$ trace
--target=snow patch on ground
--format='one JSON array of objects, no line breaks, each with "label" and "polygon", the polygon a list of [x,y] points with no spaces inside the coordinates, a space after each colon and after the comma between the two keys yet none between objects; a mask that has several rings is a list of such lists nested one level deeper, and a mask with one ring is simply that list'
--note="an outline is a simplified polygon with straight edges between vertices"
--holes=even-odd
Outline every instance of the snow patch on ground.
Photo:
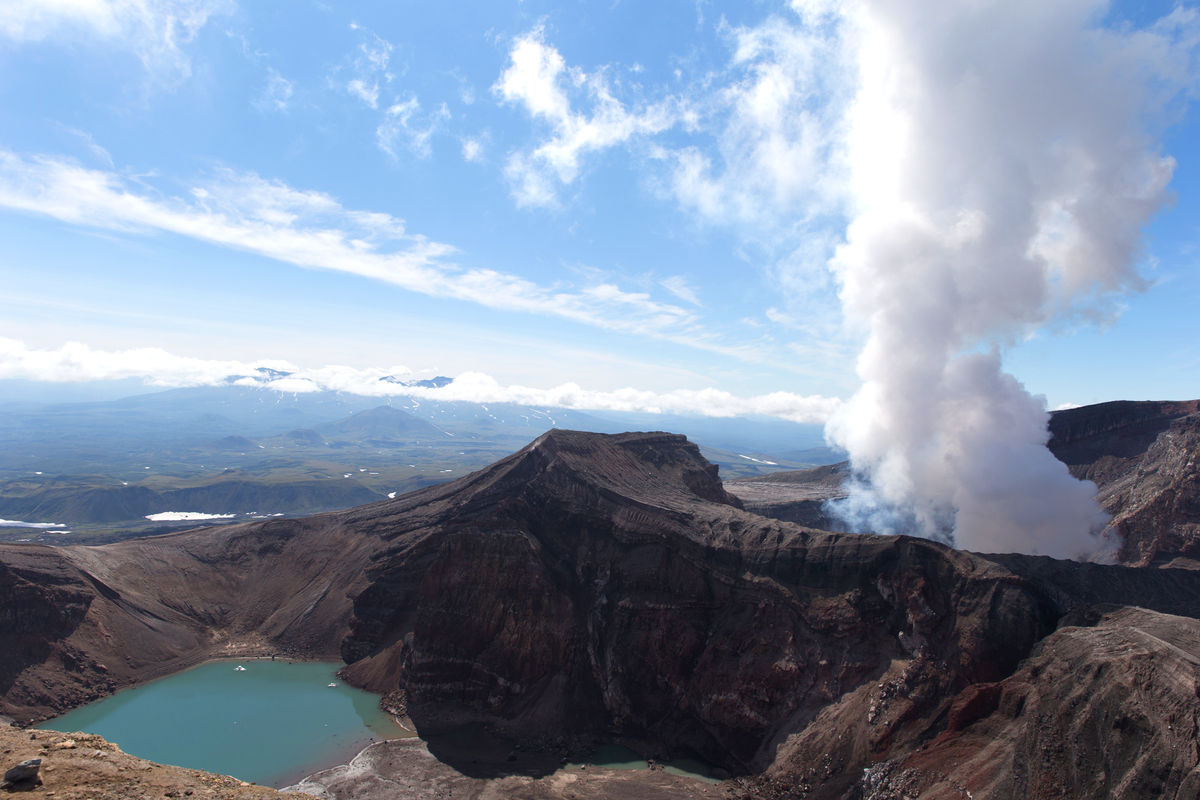
[{"label": "snow patch on ground", "polygon": [[216,519],[226,519],[235,517],[235,514],[212,514],[201,512],[192,512],[169,511],[146,515],[146,519],[153,521],[186,521]]},{"label": "snow patch on ground", "polygon": [[777,462],[770,461],[751,457],[743,454],[738,454],[741,458],[757,463],[767,465],[778,466]]}]

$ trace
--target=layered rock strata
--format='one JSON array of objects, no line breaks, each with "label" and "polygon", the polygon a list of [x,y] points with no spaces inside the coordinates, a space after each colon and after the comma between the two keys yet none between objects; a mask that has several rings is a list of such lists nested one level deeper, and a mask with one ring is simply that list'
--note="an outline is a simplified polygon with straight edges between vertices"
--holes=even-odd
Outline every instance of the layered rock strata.
[{"label": "layered rock strata", "polygon": [[1119,549],[1117,555],[1121,562],[1143,566],[1169,564],[1193,567],[1200,566],[1200,400],[1181,402],[1140,402],[1118,401],[1058,412],[1051,416],[1049,449],[1068,466],[1074,476],[1097,483],[1099,501],[1110,514]]}]

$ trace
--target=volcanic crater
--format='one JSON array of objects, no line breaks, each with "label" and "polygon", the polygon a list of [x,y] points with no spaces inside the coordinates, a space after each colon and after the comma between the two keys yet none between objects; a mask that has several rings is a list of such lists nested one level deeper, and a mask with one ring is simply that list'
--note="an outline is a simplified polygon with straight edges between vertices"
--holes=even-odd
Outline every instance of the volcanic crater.
[{"label": "volcanic crater", "polygon": [[554,754],[534,769],[544,775],[563,756],[599,742],[618,742],[654,759],[694,756],[730,775],[726,791],[748,797],[1196,797],[1199,790],[1200,572],[1171,566],[1155,569],[968,553],[918,538],[832,533],[749,513],[685,437],[665,433],[593,434],[553,429],[513,455],[462,479],[347,511],[213,528],[91,547],[0,545],[0,711],[24,725],[124,687],[221,655],[258,654],[342,658],[344,679],[399,702],[438,757],[464,775],[498,779],[516,767],[473,759],[462,748],[439,744],[465,728],[482,728],[526,751]]}]

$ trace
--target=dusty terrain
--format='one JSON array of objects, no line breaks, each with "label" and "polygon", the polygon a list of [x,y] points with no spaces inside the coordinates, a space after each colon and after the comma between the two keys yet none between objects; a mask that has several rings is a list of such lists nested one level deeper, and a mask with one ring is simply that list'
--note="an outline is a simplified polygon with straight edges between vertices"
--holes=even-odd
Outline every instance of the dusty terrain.
[{"label": "dusty terrain", "polygon": [[562,769],[541,777],[516,774],[493,778],[470,777],[439,761],[420,740],[407,739],[377,743],[366,749],[348,764],[321,772],[288,789],[330,800],[434,800],[438,798],[455,798],[459,800],[717,800],[730,797],[733,788],[676,776],[659,769],[631,771],[593,767]]},{"label": "dusty terrain", "polygon": [[724,482],[725,489],[738,498],[747,510],[760,515],[824,530],[843,530],[844,523],[826,513],[824,506],[827,501],[840,499],[846,496],[843,484],[850,474],[848,462],[840,463],[803,470],[771,473],[766,475]]},{"label": "dusty terrain", "polygon": [[28,759],[40,758],[40,786],[27,792],[18,789],[11,792],[15,797],[48,798],[55,800],[161,800],[165,798],[186,798],[190,800],[276,800],[297,795],[284,795],[272,789],[251,785],[230,777],[177,767],[154,764],[123,753],[117,746],[95,735],[22,730],[0,726],[0,771]]},{"label": "dusty terrain", "polygon": [[334,800],[435,800],[452,797],[461,800],[572,800],[579,797],[600,800],[715,800],[728,797],[728,788],[672,775],[661,770],[621,771],[594,767],[563,769],[541,779],[517,775],[495,779],[470,778],[436,760],[421,741],[413,739],[376,743],[347,764],[315,774],[296,786],[279,791],[246,783],[232,777],[149,762],[124,753],[118,746],[92,734],[29,731],[0,726],[0,768],[4,769],[28,759],[40,758],[39,785],[16,787],[13,795],[60,800],[256,800],[299,800],[312,796]]}]

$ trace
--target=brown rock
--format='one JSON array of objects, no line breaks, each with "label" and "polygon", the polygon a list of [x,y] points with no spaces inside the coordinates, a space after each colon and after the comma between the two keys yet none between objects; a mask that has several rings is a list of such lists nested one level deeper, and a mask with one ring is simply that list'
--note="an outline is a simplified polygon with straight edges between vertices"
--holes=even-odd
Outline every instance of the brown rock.
[{"label": "brown rock", "polygon": [[1078,477],[1096,482],[1101,503],[1113,517],[1112,523],[1119,537],[1121,562],[1140,565],[1200,566],[1200,401],[1182,402],[1112,402],[1054,413],[1050,425],[1052,437],[1048,446]]}]

